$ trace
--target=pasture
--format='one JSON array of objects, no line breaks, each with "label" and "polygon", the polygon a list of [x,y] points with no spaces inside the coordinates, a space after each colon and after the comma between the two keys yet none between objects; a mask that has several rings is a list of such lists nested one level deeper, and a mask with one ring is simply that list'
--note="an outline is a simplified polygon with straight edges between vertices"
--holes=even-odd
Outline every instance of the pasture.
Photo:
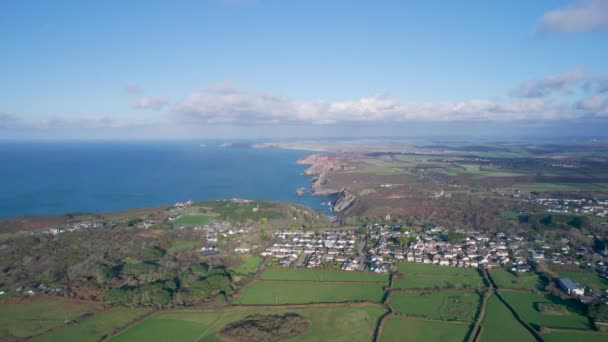
[{"label": "pasture", "polygon": [[399,274],[394,277],[393,288],[402,289],[430,289],[451,288],[474,289],[482,289],[486,287],[483,279],[480,275],[478,270],[474,268],[464,268],[407,262],[403,262],[398,265]]},{"label": "pasture", "polygon": [[469,324],[457,322],[444,322],[428,320],[408,318],[400,316],[392,316],[385,323],[379,340],[383,342],[418,341],[432,342],[439,341],[464,341],[470,328]]},{"label": "pasture", "polygon": [[490,270],[490,274],[495,283],[498,288],[513,289],[542,290],[543,285],[539,277],[536,273],[529,272],[523,273],[519,273],[515,274],[506,270],[501,268],[500,268]]},{"label": "pasture", "polygon": [[441,291],[439,292],[425,292],[407,293],[393,292],[390,298],[389,304],[398,314],[410,316],[449,321],[461,321],[472,322],[480,304],[480,296],[477,292],[455,291]]},{"label": "pasture", "polygon": [[364,282],[388,284],[388,274],[379,274],[368,272],[351,272],[327,270],[315,269],[300,269],[278,268],[270,268],[265,271],[260,278],[263,280],[300,281],[334,282]]},{"label": "pasture", "polygon": [[160,313],[138,324],[112,339],[113,342],[132,341],[165,341],[169,342],[194,341],[218,341],[222,340],[218,333],[226,325],[250,315],[257,314],[274,314],[297,313],[309,320],[310,324],[305,333],[290,340],[298,342],[307,341],[370,341],[379,317],[387,311],[379,305],[347,306],[340,306],[316,308],[278,309],[261,309],[257,310],[245,309],[229,310],[210,312],[168,312]]},{"label": "pasture", "polygon": [[604,333],[592,332],[585,332],[563,331],[553,331],[542,335],[543,339],[548,342],[569,342],[573,341],[582,342],[603,342],[608,341],[608,334]]},{"label": "pasture", "polygon": [[485,315],[482,322],[480,336],[479,340],[483,342],[487,341],[490,342],[509,342],[516,341],[521,342],[528,341],[532,342],[536,341],[533,335],[522,325],[518,322],[506,306],[494,295],[492,295],[488,302]]},{"label": "pasture", "polygon": [[94,313],[100,309],[97,303],[64,300],[53,298],[29,298],[20,302],[6,302],[0,303],[0,339],[26,338],[38,335],[48,331],[56,327],[63,325],[65,320],[74,320],[79,318],[84,315]]},{"label": "pasture", "polygon": [[176,225],[203,225],[209,223],[213,218],[213,216],[209,215],[183,215],[179,218],[172,222]]},{"label": "pasture", "polygon": [[354,302],[381,302],[383,295],[383,284],[373,283],[351,283],[309,282],[281,281],[256,281],[241,290],[239,295],[233,304],[250,305],[271,305],[294,304],[323,303]]},{"label": "pasture", "polygon": [[247,275],[255,273],[258,269],[262,262],[262,258],[255,256],[250,257],[245,257],[240,265],[229,269],[239,275]]},{"label": "pasture", "polygon": [[71,325],[54,330],[38,339],[38,341],[47,342],[79,341],[84,342],[88,341],[93,342],[99,341],[126,326],[131,322],[147,313],[149,309],[137,308],[116,308],[87,319],[76,325]]},{"label": "pasture", "polygon": [[525,321],[534,326],[553,328],[576,329],[592,329],[589,319],[571,305],[558,298],[554,297],[545,296],[541,294],[506,291],[500,291],[503,297],[517,312]]}]

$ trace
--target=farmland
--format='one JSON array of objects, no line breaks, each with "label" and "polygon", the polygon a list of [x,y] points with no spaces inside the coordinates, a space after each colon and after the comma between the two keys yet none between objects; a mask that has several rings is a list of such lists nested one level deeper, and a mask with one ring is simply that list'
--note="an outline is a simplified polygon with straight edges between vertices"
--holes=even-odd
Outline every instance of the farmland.
[{"label": "farmland", "polygon": [[503,341],[507,342],[514,341],[522,342],[527,341],[535,341],[533,335],[522,326],[513,316],[506,306],[494,295],[489,300],[488,304],[481,328],[480,341]]},{"label": "farmland", "polygon": [[408,263],[399,264],[399,273],[395,278],[393,287],[399,289],[426,289],[453,288],[480,289],[485,287],[485,283],[476,269],[469,268],[444,267],[435,265]]},{"label": "farmland", "polygon": [[368,272],[349,272],[325,270],[316,270],[304,269],[300,270],[281,268],[272,268],[266,270],[261,277],[262,280],[300,281],[340,282],[360,282],[381,283],[388,284],[388,275],[384,274],[379,274]]},{"label": "farmland", "polygon": [[7,339],[11,338],[25,338],[41,334],[53,328],[63,325],[65,319],[72,320],[99,310],[97,304],[89,302],[66,301],[58,299],[46,298],[40,298],[34,301],[15,303],[0,303],[0,340],[3,336]]},{"label": "farmland", "polygon": [[519,289],[538,290],[543,286],[538,275],[534,273],[521,273],[515,274],[500,268],[497,269],[492,269],[490,272],[491,276],[495,283],[499,288],[514,289]]},{"label": "farmland", "polygon": [[478,308],[480,299],[480,295],[474,292],[454,291],[442,291],[438,292],[429,292],[403,293],[395,292],[391,295],[389,304],[398,314],[439,320],[454,321],[464,321],[471,322]]},{"label": "farmland", "polygon": [[397,316],[393,316],[387,320],[384,326],[380,340],[382,342],[405,341],[426,341],[430,342],[439,341],[460,341],[464,340],[470,328],[468,324],[453,322],[444,322],[409,318]]},{"label": "farmland", "polygon": [[255,273],[261,264],[263,260],[259,257],[246,257],[241,264],[235,267],[234,267],[230,269],[239,275],[246,275]]},{"label": "farmland", "polygon": [[209,223],[213,218],[213,216],[209,215],[184,215],[174,221],[174,224],[179,225],[203,225]]},{"label": "farmland", "polygon": [[534,326],[554,328],[583,329],[591,329],[590,320],[581,313],[577,312],[576,308],[563,301],[558,298],[545,296],[540,294],[505,291],[501,291],[502,297],[528,322]]},{"label": "farmland", "polygon": [[543,339],[548,342],[569,342],[573,341],[582,342],[603,342],[608,340],[608,334],[605,333],[589,332],[559,331],[553,331],[543,335]]},{"label": "farmland", "polygon": [[291,312],[300,314],[310,321],[307,331],[302,335],[289,340],[292,341],[317,341],[321,340],[340,341],[369,341],[379,318],[386,310],[380,306],[375,305],[353,306],[346,305],[318,308],[262,309],[258,310],[244,309],[229,310],[212,312],[166,312],[158,314],[133,327],[112,339],[113,342],[154,340],[159,341],[194,341],[198,340],[211,341],[221,340],[218,331],[228,324],[253,314],[279,314]]},{"label": "farmland", "polygon": [[301,283],[292,281],[257,281],[252,284],[242,289],[238,298],[234,303],[245,305],[272,305],[291,304],[352,302],[356,301],[379,302],[382,300],[383,292],[383,284],[371,283],[367,284],[357,283],[306,282]]},{"label": "farmland", "polygon": [[87,319],[79,324],[67,326],[53,331],[43,336],[37,340],[44,342],[80,341],[84,342],[89,341],[93,342],[98,341],[120,329],[126,326],[132,321],[148,312],[148,309],[136,308],[116,308]]}]

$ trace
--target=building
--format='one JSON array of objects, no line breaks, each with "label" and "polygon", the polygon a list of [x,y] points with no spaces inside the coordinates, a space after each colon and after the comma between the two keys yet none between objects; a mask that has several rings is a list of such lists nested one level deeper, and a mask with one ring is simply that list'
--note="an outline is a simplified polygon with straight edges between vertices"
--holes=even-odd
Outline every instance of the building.
[{"label": "building", "polygon": [[570,295],[575,295],[580,296],[584,295],[584,288],[580,285],[569,278],[559,278],[558,280],[558,284],[561,289],[565,292]]}]

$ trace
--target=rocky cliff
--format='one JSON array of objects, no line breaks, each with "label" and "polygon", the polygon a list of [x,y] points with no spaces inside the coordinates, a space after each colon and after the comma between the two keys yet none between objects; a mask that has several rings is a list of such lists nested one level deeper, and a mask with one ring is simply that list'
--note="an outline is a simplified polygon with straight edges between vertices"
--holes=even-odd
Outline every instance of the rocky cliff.
[{"label": "rocky cliff", "polygon": [[333,205],[333,209],[334,213],[338,214],[346,210],[352,206],[356,200],[356,196],[352,193],[346,188],[342,188],[336,195],[336,199]]}]

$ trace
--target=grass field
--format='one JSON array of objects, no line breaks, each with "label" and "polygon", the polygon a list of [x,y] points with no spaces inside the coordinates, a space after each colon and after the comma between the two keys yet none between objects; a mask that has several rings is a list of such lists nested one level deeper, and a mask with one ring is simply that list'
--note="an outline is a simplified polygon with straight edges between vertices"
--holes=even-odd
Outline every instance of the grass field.
[{"label": "grass field", "polygon": [[378,318],[387,311],[383,307],[374,305],[352,307],[348,306],[298,309],[289,309],[233,310],[213,312],[169,312],[156,315],[124,332],[110,340],[114,342],[131,341],[163,341],[172,342],[189,341],[221,341],[218,333],[225,325],[253,314],[280,314],[290,312],[298,313],[308,319],[310,324],[306,332],[302,335],[289,340],[294,342],[303,341],[370,341]]},{"label": "grass field", "polygon": [[[555,328],[588,329],[592,328],[588,318],[568,307],[558,298],[550,298],[540,294],[505,291],[500,291],[503,297],[518,313],[522,318],[532,325],[544,327]],[[544,312],[543,308],[551,308]]]},{"label": "grass field", "polygon": [[608,281],[597,276],[597,274],[592,271],[582,270],[580,271],[558,271],[559,276],[562,277],[570,278],[583,286],[589,287],[593,287],[597,290],[603,291],[608,290]]},{"label": "grass field", "polygon": [[179,225],[203,225],[209,223],[213,218],[213,216],[209,215],[184,215],[174,221],[174,224]]},{"label": "grass field", "polygon": [[85,342],[90,341],[92,342],[99,341],[103,338],[126,326],[130,322],[148,312],[148,309],[134,308],[118,308],[105,312],[85,320],[79,324],[67,326],[53,331],[41,337],[36,341],[51,342],[76,341]]},{"label": "grass field", "polygon": [[570,332],[558,331],[560,332],[553,331],[542,336],[545,341],[550,342],[569,342],[573,341],[580,342],[603,342],[608,341],[608,333],[584,332]]},{"label": "grass field", "polygon": [[490,270],[490,274],[495,283],[498,288],[514,289],[518,289],[541,290],[543,286],[539,277],[537,274],[529,272],[525,273],[520,273],[516,274],[500,268]]},{"label": "grass field", "polygon": [[538,192],[547,191],[580,191],[597,190],[601,190],[606,189],[606,185],[602,183],[522,183],[513,185],[513,187],[521,189],[523,191],[533,192],[534,191]]},{"label": "grass field", "polygon": [[7,303],[0,303],[0,340],[3,334],[9,337],[25,338],[37,335],[45,332],[55,327],[63,325],[65,319],[75,319],[85,314],[94,312],[99,309],[96,304],[90,303],[65,301],[49,298],[50,299],[37,298],[31,302],[11,304]]},{"label": "grass field", "polygon": [[459,276],[463,276],[480,277],[478,270],[474,268],[466,268],[456,267],[442,266],[430,264],[417,263],[409,262],[403,262],[398,265],[398,271],[412,275],[426,275]]},{"label": "grass field", "polygon": [[439,320],[472,322],[479,305],[480,299],[480,295],[474,292],[458,291],[445,291],[441,292],[433,292],[403,293],[395,292],[391,295],[389,303],[396,313],[411,316],[421,317]]},{"label": "grass field", "polygon": [[309,269],[298,269],[276,268],[266,269],[260,278],[264,280],[303,281],[336,282],[364,282],[388,284],[388,274],[379,274],[368,272],[352,272],[325,270]]},{"label": "grass field", "polygon": [[409,318],[397,316],[393,316],[388,319],[383,327],[382,335],[380,337],[380,341],[384,342],[419,341],[431,342],[450,341],[464,341],[471,325],[462,323],[452,323],[436,321]]},{"label": "grass field", "polygon": [[255,273],[258,269],[261,264],[262,264],[263,260],[262,258],[256,256],[253,256],[249,257],[245,257],[243,261],[239,266],[232,268],[231,269],[231,270],[240,275],[246,275]]},{"label": "grass field", "polygon": [[245,305],[270,305],[293,304],[320,303],[361,301],[378,302],[382,301],[383,291],[383,284],[371,283],[367,284],[359,283],[350,284],[346,283],[314,282],[303,283],[288,281],[289,282],[277,281],[268,282],[266,281],[257,281],[240,291],[240,295],[234,303]]},{"label": "grass field", "polygon": [[407,262],[403,262],[398,265],[398,269],[401,274],[395,277],[393,283],[393,288],[402,289],[428,289],[451,288],[476,289],[481,289],[486,286],[477,269],[471,268],[464,268]]},{"label": "grass field", "polygon": [[508,342],[516,341],[519,342],[530,341],[532,342],[536,340],[531,333],[524,328],[514,317],[505,305],[494,295],[489,300],[485,315],[482,324],[481,329],[480,341],[499,342],[503,341]]},{"label": "grass field", "polygon": [[180,252],[197,249],[201,244],[197,242],[193,241],[177,241],[173,243],[172,244],[169,249],[169,252],[175,253],[176,252]]}]

